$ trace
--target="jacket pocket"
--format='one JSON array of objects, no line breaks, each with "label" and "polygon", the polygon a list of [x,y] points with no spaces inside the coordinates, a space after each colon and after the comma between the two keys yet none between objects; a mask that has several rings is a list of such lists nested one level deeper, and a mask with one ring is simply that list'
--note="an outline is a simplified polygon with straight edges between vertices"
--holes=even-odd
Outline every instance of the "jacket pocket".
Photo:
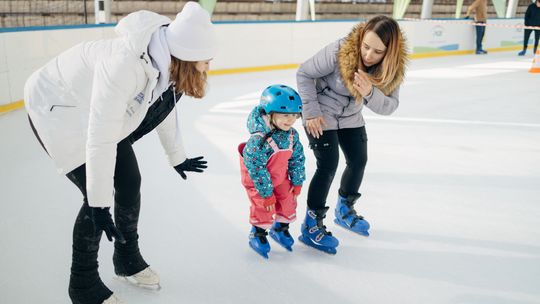
[{"label": "jacket pocket", "polygon": [[72,105],[58,104],[54,104],[50,107],[49,111],[52,112],[56,110],[57,111],[61,109],[65,109],[74,108],[76,107],[76,105]]},{"label": "jacket pocket", "polygon": [[329,141],[325,140],[320,140],[320,141],[309,143],[309,148],[313,150],[321,151],[325,150],[329,150],[332,148],[332,144]]}]

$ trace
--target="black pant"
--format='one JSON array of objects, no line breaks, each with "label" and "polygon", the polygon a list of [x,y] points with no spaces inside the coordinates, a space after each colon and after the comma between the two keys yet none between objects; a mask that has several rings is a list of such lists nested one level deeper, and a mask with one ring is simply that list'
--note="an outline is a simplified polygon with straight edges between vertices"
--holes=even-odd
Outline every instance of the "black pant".
[{"label": "black pant", "polygon": [[[480,51],[484,49],[482,47],[482,43],[484,36],[486,27],[484,26],[475,26],[476,28],[476,51]],[[484,22],[476,21],[478,22],[476,23],[486,23]]]},{"label": "black pant", "polygon": [[[114,177],[114,206],[115,224],[122,233],[126,240],[125,245],[115,241],[113,260],[116,274],[124,276],[133,275],[149,266],[141,256],[138,245],[138,235],[137,230],[140,207],[140,192],[141,178],[136,158],[129,139],[126,139],[117,144],[117,153]],[[86,179],[86,168],[84,164],[65,175],[82,191],[84,202],[78,214],[73,228],[72,260],[71,273],[69,287],[69,294],[73,304],[100,304],[113,293],[104,285],[99,276],[97,259],[100,241],[102,233],[96,233],[95,229],[90,216],[90,208],[87,202]],[[47,152],[30,118],[29,122],[36,137],[43,148]]]},{"label": "black pant", "polygon": [[349,195],[358,193],[362,181],[367,160],[367,138],[365,127],[353,128],[325,131],[322,136],[317,139],[308,134],[310,147],[313,151],[317,161],[317,168],[309,186],[307,202],[309,209],[316,210],[325,207],[328,193],[338,166],[339,158],[339,147],[343,151],[346,161],[346,168],[342,175],[339,191],[339,195],[345,197]]},{"label": "black pant", "polygon": [[[113,261],[116,274],[124,276],[132,275],[144,269],[148,266],[139,252],[137,227],[140,209],[140,192],[141,178],[136,158],[130,142],[125,140],[117,144],[117,153],[114,177],[114,209],[115,223],[126,239],[126,243],[122,244],[115,241]],[[86,169],[84,164],[66,175],[81,191],[84,197],[84,203],[80,210],[75,223],[73,233],[73,253],[69,291],[73,302],[88,304],[100,303],[113,293],[103,285],[99,277],[97,257],[102,232],[97,234],[89,216],[90,208],[87,203],[86,180]]]},{"label": "black pant", "polygon": [[524,29],[524,35],[523,50],[526,50],[528,46],[528,41],[533,30],[535,35],[534,46],[534,53],[536,53],[536,49],[537,50],[540,38],[540,30]]}]

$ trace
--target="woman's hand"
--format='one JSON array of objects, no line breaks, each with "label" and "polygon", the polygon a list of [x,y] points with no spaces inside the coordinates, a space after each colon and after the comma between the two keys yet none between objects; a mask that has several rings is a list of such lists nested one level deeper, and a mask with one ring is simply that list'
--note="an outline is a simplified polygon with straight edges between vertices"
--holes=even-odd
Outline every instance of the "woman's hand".
[{"label": "woman's hand", "polygon": [[202,173],[207,167],[207,161],[203,160],[203,156],[201,156],[194,158],[190,159],[188,158],[182,163],[174,167],[174,168],[181,176],[185,181],[187,178],[185,171],[188,171]]},{"label": "woman's hand", "polygon": [[113,238],[117,241],[122,244],[127,243],[123,235],[113,222],[109,207],[105,208],[95,207],[90,207],[90,217],[94,225],[97,235],[101,235],[102,232],[105,232],[107,239],[112,242]]},{"label": "woman's hand", "polygon": [[325,125],[326,127],[326,122],[322,116],[320,116],[315,118],[309,119],[306,120],[306,129],[309,135],[313,136],[314,138],[318,138],[323,135],[323,130],[322,126]]},{"label": "woman's hand", "polygon": [[370,95],[373,88],[373,86],[370,79],[369,78],[367,73],[359,69],[356,73],[355,71],[355,77],[354,81],[353,86],[363,97],[368,96]]}]

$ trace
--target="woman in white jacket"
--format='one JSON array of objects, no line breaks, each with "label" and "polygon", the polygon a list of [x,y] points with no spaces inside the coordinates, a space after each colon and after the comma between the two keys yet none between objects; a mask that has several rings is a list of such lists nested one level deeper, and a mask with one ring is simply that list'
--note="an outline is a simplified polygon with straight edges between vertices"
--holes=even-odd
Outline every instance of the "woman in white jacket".
[{"label": "woman in white jacket", "polygon": [[[110,241],[115,238],[113,260],[116,274],[143,285],[159,286],[159,277],[149,267],[139,252],[137,228],[140,205],[140,174],[132,146],[133,142],[156,128],[170,163],[185,180],[185,171],[202,172],[207,167],[203,157],[186,158],[180,134],[176,102],[182,94],[203,98],[209,62],[215,55],[216,38],[209,14],[195,2],[188,2],[172,23],[169,18],[147,11],[135,12],[122,19],[115,28],[118,38],[81,43],[64,52],[31,75],[25,86],[25,103],[32,128],[41,144],[55,163],[60,173],[64,174],[82,191],[84,202],[76,220],[73,233],[73,251],[69,293],[72,302],[80,304],[119,303],[117,299],[99,278],[97,257],[102,230]],[[113,222],[109,209],[112,205],[115,209]]]}]

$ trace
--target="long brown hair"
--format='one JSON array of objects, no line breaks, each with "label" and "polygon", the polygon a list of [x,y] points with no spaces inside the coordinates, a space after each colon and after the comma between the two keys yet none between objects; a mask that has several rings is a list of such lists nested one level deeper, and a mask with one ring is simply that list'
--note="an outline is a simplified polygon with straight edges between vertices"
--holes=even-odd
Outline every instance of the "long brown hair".
[{"label": "long brown hair", "polygon": [[205,89],[207,82],[207,72],[199,72],[196,68],[196,62],[183,61],[172,56],[171,55],[170,76],[170,80],[175,83],[176,93],[183,93],[186,95],[196,98],[202,98],[205,94]]},{"label": "long brown hair", "polygon": [[[395,78],[399,65],[400,45],[403,39],[401,31],[398,24],[394,19],[381,15],[373,18],[368,21],[363,29],[359,34],[359,47],[360,49],[363,42],[364,35],[369,31],[376,33],[386,47],[386,52],[381,62],[374,67],[376,69],[370,75],[373,85],[378,87],[386,85]],[[366,67],[363,62],[360,51],[359,66],[364,71],[366,71]]]}]

